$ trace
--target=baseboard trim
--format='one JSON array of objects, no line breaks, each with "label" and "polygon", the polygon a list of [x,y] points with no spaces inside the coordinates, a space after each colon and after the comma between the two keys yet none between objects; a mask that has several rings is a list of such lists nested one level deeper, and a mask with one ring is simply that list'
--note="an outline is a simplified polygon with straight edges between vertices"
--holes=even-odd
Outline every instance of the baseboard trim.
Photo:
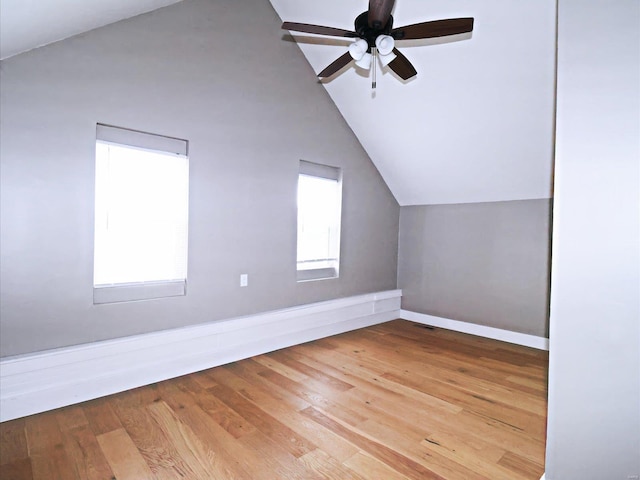
[{"label": "baseboard trim", "polygon": [[498,340],[506,342],[543,350],[549,350],[549,339],[532,335],[484,326],[440,317],[410,311],[402,309],[400,312],[400,318],[411,321],[427,325],[456,331]]},{"label": "baseboard trim", "polygon": [[0,421],[5,421],[70,405],[191,373],[294,345],[399,318],[400,312],[401,290],[391,290],[316,303],[183,328],[169,330],[0,359]]}]

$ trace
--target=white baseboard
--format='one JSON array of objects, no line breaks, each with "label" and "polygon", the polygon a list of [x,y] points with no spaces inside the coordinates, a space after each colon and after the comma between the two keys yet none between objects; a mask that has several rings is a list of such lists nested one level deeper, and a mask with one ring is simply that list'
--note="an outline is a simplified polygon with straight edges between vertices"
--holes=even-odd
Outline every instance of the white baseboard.
[{"label": "white baseboard", "polygon": [[411,321],[427,325],[484,337],[543,350],[549,350],[549,339],[532,335],[479,325],[425,314],[408,311],[404,309],[400,311],[400,318]]},{"label": "white baseboard", "polygon": [[294,345],[399,318],[401,290],[392,290],[311,304],[205,324],[58,349],[7,358],[0,360],[0,421],[5,421],[81,402],[202,370]]}]

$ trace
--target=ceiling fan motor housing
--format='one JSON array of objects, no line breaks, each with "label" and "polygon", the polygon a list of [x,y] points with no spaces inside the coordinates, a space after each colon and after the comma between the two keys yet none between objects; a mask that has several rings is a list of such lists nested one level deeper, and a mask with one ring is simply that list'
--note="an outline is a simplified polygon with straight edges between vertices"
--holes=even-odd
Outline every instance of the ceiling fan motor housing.
[{"label": "ceiling fan motor housing", "polygon": [[369,26],[368,17],[368,11],[359,15],[355,20],[355,30],[359,37],[367,41],[370,53],[371,48],[375,47],[377,37],[381,35],[391,35],[391,32],[393,24],[393,18],[390,14],[387,24],[383,27],[378,27],[378,22],[373,27]]}]

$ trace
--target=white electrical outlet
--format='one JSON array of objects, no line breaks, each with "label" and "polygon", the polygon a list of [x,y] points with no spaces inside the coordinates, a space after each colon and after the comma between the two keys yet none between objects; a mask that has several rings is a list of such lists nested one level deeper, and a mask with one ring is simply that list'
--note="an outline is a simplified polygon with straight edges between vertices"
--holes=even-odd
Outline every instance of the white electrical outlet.
[{"label": "white electrical outlet", "polygon": [[240,287],[244,287],[248,286],[248,274],[241,274],[240,277]]}]

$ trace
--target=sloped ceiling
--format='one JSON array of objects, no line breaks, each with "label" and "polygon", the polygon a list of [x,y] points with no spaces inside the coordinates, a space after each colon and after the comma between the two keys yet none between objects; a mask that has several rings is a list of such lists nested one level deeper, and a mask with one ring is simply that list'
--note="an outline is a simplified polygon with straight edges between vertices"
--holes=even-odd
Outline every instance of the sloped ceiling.
[{"label": "sloped ceiling", "polygon": [[[396,26],[431,20],[471,16],[475,18],[474,32],[470,37],[399,43],[399,47],[418,70],[418,77],[405,83],[386,69],[378,73],[377,89],[372,91],[370,78],[352,65],[323,85],[381,173],[401,205],[483,202],[550,197],[553,148],[555,37],[555,0],[524,2],[512,0],[398,0],[393,13]],[[53,0],[1,0],[0,5],[1,58],[176,2],[172,0]],[[271,0],[272,5],[283,20],[353,29],[353,19],[367,8],[367,0],[347,1]],[[314,71],[318,72],[347,50],[347,40],[294,35]],[[283,42],[293,38],[283,31]]]},{"label": "sloped ceiling", "polygon": [[[371,92],[370,79],[352,67],[325,85],[332,98],[378,168],[401,205],[479,202],[550,197],[553,141],[555,40],[555,0],[524,2],[509,0],[397,0],[393,14],[395,26],[445,18],[475,17],[474,31],[470,39],[443,43],[436,41],[413,42],[405,47],[399,42],[398,47],[416,67],[418,76],[404,84],[388,70],[378,76],[376,92]],[[355,1],[327,0],[320,2],[293,0],[270,0],[283,20],[332,26],[353,30],[353,18],[367,8],[366,0]],[[317,73],[346,50],[345,46],[309,43],[307,37],[294,35],[310,63]]]},{"label": "sloped ceiling", "polygon": [[0,0],[0,58],[4,59],[13,55],[115,22],[127,18],[178,2],[178,0],[15,0]]}]

